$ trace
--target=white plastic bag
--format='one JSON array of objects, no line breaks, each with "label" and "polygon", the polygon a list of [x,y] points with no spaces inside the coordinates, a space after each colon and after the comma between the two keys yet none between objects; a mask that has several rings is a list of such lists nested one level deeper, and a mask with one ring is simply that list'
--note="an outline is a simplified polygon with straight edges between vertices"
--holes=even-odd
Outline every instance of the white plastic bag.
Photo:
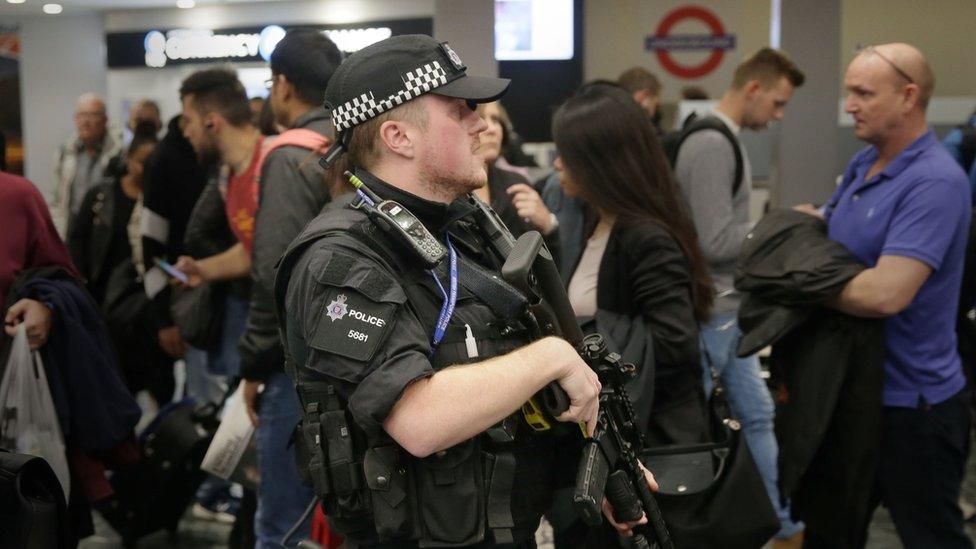
[{"label": "white plastic bag", "polygon": [[242,392],[244,381],[226,401],[221,422],[201,464],[201,469],[221,478],[229,480],[237,468],[248,446],[255,429],[248,415]]},{"label": "white plastic bag", "polygon": [[11,351],[0,386],[0,447],[18,453],[40,456],[48,462],[61,484],[67,502],[69,495],[69,473],[63,436],[50,392],[44,367],[39,353],[30,351],[25,326],[21,323],[11,345]]}]

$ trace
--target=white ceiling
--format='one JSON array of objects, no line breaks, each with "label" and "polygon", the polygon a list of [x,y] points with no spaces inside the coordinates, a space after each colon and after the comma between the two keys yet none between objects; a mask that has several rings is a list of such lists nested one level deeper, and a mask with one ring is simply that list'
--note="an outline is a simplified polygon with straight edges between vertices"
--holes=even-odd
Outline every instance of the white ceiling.
[{"label": "white ceiling", "polygon": [[[120,10],[129,9],[176,8],[176,0],[28,0],[20,4],[11,4],[4,0],[0,0],[0,16],[11,15],[21,16],[32,15],[43,15],[42,6],[47,3],[60,3],[64,9],[61,15],[69,15],[75,13],[89,13],[95,11]],[[266,2],[279,2],[288,0],[196,0],[198,6],[224,4]]]}]

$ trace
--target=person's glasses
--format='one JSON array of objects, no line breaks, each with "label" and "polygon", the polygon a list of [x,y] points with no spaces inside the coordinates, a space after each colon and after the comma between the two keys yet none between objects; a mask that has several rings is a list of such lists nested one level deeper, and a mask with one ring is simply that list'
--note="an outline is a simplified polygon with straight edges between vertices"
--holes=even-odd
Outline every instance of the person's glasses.
[{"label": "person's glasses", "polygon": [[855,50],[855,54],[858,54],[866,52],[875,54],[884,61],[894,70],[910,84],[915,84],[914,79],[908,74],[900,68],[890,59],[873,46],[870,45],[866,46],[858,46]]}]

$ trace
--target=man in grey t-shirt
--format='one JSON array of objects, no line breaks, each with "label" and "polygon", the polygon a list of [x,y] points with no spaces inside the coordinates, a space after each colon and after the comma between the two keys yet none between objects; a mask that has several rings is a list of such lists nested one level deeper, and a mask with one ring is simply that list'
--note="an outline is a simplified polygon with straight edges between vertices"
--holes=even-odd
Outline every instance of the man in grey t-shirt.
[{"label": "man in grey t-shirt", "polygon": [[[796,88],[802,85],[805,75],[780,51],[764,48],[737,66],[731,86],[711,114],[727,127],[736,139],[734,143],[719,130],[703,129],[690,134],[681,144],[675,163],[675,172],[683,193],[690,206],[702,249],[709,263],[716,286],[717,296],[711,321],[701,329],[706,388],[710,391],[711,383],[707,361],[711,360],[720,375],[734,412],[742,423],[745,436],[781,521],[781,528],[774,541],[774,547],[801,547],[803,526],[790,520],[789,506],[781,506],[776,484],[778,447],[773,431],[773,402],[760,373],[758,357],[736,358],[735,349],[741,335],[737,323],[737,312],[740,298],[732,284],[734,264],[745,236],[752,228],[748,215],[751,186],[751,166],[738,138],[741,128],[760,130],[773,120],[782,120],[786,106]],[[736,154],[733,147],[738,147],[742,158],[741,181],[737,182]]]}]

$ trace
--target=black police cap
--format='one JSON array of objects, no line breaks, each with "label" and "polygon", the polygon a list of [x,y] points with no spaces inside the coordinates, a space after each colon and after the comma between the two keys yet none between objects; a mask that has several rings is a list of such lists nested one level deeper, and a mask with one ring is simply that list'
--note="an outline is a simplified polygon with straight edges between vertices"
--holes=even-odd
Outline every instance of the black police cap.
[{"label": "black police cap", "polygon": [[494,101],[504,94],[511,81],[507,79],[467,75],[464,63],[447,42],[439,43],[430,36],[417,34],[394,36],[366,47],[349,56],[335,71],[327,86],[325,107],[330,110],[337,132],[343,132],[426,93],[431,93],[480,103]]}]

